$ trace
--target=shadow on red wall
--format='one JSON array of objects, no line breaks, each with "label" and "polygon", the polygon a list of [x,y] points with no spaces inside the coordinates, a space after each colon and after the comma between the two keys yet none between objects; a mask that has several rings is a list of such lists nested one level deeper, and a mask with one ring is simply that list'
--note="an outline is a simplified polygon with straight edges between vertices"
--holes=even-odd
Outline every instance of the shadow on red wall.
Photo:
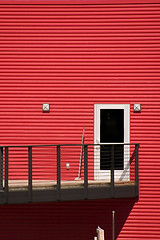
[{"label": "shadow on red wall", "polygon": [[122,199],[120,200],[114,199],[112,200],[101,200],[66,202],[60,202],[46,203],[36,204],[6,205],[0,206],[0,213],[1,217],[0,223],[1,239],[6,240],[38,240],[42,239],[49,240],[53,239],[58,240],[67,240],[65,239],[74,240],[93,240],[94,236],[96,236],[96,229],[98,225],[105,230],[105,239],[109,240],[112,239],[112,211],[115,210],[115,234],[117,238],[121,230],[135,203],[136,199]]}]

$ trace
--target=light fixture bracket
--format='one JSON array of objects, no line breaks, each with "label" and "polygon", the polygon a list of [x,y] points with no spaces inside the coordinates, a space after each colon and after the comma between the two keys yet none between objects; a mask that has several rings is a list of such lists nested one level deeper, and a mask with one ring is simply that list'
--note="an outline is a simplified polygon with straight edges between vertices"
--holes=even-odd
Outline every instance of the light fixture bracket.
[{"label": "light fixture bracket", "polygon": [[42,106],[42,111],[45,112],[49,112],[50,110],[50,104],[48,103],[43,103]]},{"label": "light fixture bracket", "polygon": [[137,103],[136,102],[133,106],[134,113],[135,112],[141,112],[141,104]]}]

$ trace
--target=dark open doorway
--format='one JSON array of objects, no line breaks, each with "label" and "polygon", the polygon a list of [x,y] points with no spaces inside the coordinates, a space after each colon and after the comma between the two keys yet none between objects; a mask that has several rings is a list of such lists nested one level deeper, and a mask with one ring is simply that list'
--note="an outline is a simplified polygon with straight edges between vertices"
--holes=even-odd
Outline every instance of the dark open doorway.
[{"label": "dark open doorway", "polygon": [[[124,109],[101,109],[100,112],[100,143],[123,143],[124,141]],[[110,170],[111,168],[111,146],[103,145],[101,145],[100,150],[100,170]],[[123,162],[124,156],[124,146],[118,145],[116,145],[114,151],[114,169],[119,170],[123,170],[124,166],[124,160]]]}]

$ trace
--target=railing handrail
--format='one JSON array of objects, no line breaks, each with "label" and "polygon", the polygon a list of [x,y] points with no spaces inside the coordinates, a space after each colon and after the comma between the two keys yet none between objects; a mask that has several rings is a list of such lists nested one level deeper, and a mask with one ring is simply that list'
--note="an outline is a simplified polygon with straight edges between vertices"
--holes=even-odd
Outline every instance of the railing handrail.
[{"label": "railing handrail", "polygon": [[[57,201],[61,200],[61,147],[68,146],[66,147],[83,146],[84,148],[84,194],[83,199],[88,199],[88,194],[93,193],[88,190],[88,146],[100,146],[107,145],[111,146],[111,167],[110,172],[111,170],[110,189],[110,194],[111,198],[115,198],[115,183],[114,174],[116,169],[114,167],[115,158],[114,157],[114,150],[116,145],[129,146],[134,145],[135,167],[134,172],[135,170],[135,196],[138,197],[139,193],[139,184],[138,163],[138,155],[139,143],[99,143],[94,144],[59,144],[37,145],[12,145],[0,146],[0,190],[3,191],[4,189],[4,199],[5,203],[8,203],[9,193],[9,178],[8,180],[9,174],[9,148],[24,148],[24,147],[28,148],[28,202],[32,202],[33,201],[32,196],[33,192],[32,183],[33,178],[32,177],[32,148],[37,147],[53,147],[53,146],[57,148]],[[3,185],[3,167],[4,169],[5,176],[4,181],[4,188]],[[33,197],[34,199],[34,194]]]},{"label": "railing handrail", "polygon": [[108,145],[140,145],[140,143],[101,143],[91,144],[85,143],[87,144],[50,144],[34,145],[0,145],[0,148],[10,147],[15,148],[20,147],[24,148],[22,147],[51,147],[56,146],[54,147],[61,146],[82,146],[86,145],[91,146]]}]

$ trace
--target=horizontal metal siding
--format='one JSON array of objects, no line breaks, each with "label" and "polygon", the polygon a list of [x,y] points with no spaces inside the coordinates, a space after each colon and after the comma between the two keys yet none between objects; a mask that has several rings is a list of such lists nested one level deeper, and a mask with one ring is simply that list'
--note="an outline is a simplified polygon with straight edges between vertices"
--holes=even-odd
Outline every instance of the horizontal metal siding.
[{"label": "horizontal metal siding", "polygon": [[[159,108],[160,102],[160,62],[159,58],[160,50],[160,4],[144,4],[135,5],[130,5],[4,5],[0,6],[0,96],[1,109],[0,114],[0,144],[43,144],[66,143],[81,143],[82,129],[85,125],[85,143],[93,143],[94,135],[94,103],[122,103],[131,105],[131,117],[130,134],[131,142],[137,142],[141,143],[140,152],[140,200],[133,206],[129,201],[123,205],[123,212],[121,203],[112,206],[116,211],[117,220],[116,225],[118,239],[160,239],[160,164],[159,160],[160,148],[160,112]],[[62,227],[72,239],[92,239],[91,232],[98,222],[89,220],[94,218],[90,211],[98,211],[99,203],[95,201],[88,213],[86,223],[89,230],[85,229],[89,237],[75,233],[81,230],[78,226],[85,218],[86,209],[81,201],[80,208],[83,214],[78,210],[80,222],[76,222],[76,229],[71,235],[64,226],[66,222],[62,221]],[[108,226],[112,227],[106,218],[111,219],[109,213],[111,209],[110,203],[104,201],[101,208],[101,215],[95,215],[103,220],[99,220],[102,225],[111,238],[111,233]],[[41,239],[36,226],[31,235],[25,228],[23,239],[29,239],[33,235],[35,239]],[[19,213],[18,217],[24,221],[16,222],[19,227],[25,222],[30,227],[29,222],[31,212],[25,213],[29,217],[25,219]],[[42,103],[51,103],[51,113],[42,113]],[[133,113],[133,103],[142,103],[142,113]],[[50,215],[48,210],[42,214],[35,211],[39,217],[49,220]],[[14,210],[4,209],[1,213],[10,217]],[[49,239],[56,230],[52,230],[46,226],[49,232],[45,239]],[[76,217],[70,216],[69,229],[74,222]],[[57,239],[63,239],[64,235],[60,232]],[[58,221],[62,218],[62,214],[56,214]],[[3,239],[6,233],[3,227],[2,233]],[[55,214],[55,208],[50,213]],[[69,210],[64,209],[64,214]],[[38,217],[34,217],[38,223]],[[102,206],[106,215],[104,216]],[[7,237],[11,233],[7,232]],[[18,238],[18,234],[14,235]]]}]

